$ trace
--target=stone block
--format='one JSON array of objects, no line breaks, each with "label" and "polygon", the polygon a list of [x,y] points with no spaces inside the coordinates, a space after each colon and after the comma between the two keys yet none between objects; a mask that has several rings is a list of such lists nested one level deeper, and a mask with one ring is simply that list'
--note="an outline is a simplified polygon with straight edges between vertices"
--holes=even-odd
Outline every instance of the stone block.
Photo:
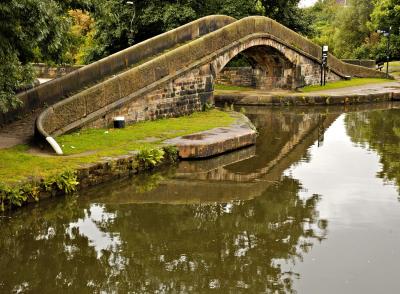
[{"label": "stone block", "polygon": [[169,66],[167,60],[168,59],[164,56],[160,56],[152,61],[152,66],[154,69],[155,81],[157,81],[169,75]]},{"label": "stone block", "polygon": [[185,45],[165,54],[166,63],[167,61],[168,65],[168,69],[171,74],[187,66],[192,62],[190,52],[190,47],[189,45]]},{"label": "stone block", "polygon": [[184,158],[204,158],[220,154],[247,146],[255,144],[257,134],[248,123],[244,125],[233,125],[229,127],[217,128],[210,130],[176,138],[165,141],[165,143],[176,146],[178,150],[179,157]]},{"label": "stone block", "polygon": [[86,110],[86,114],[89,114],[96,111],[101,108],[107,105],[108,104],[105,96],[104,95],[104,88],[103,84],[99,84],[97,85],[92,87],[84,91],[79,94],[79,99],[81,99],[85,101],[87,109]]},{"label": "stone block", "polygon": [[241,38],[238,30],[239,30],[240,27],[241,26],[236,23],[234,23],[225,27],[219,31],[221,40],[220,41],[222,46],[220,47],[224,47],[229,45],[236,41],[237,41]]},{"label": "stone block", "polygon": [[58,79],[62,87],[62,92],[65,97],[69,96],[80,89],[80,81],[79,72],[80,71],[76,70]]},{"label": "stone block", "polygon": [[79,71],[80,83],[80,87],[82,88],[97,81],[98,81],[101,76],[100,65],[99,67],[100,61],[98,61],[93,63],[79,69],[76,71]]},{"label": "stone block", "polygon": [[255,19],[252,17],[248,17],[241,19],[237,24],[238,36],[239,38],[243,38],[252,34],[255,32]]},{"label": "stone block", "polygon": [[191,62],[194,62],[199,60],[205,57],[212,52],[209,51],[209,47],[207,46],[207,42],[202,38],[200,38],[194,41],[189,44],[190,52],[190,56]]},{"label": "stone block", "polygon": [[50,81],[36,88],[37,95],[40,102],[44,103],[45,102],[48,104],[53,104],[59,101],[61,97],[63,97],[62,87],[60,81],[57,79]]},{"label": "stone block", "polygon": [[54,119],[55,129],[59,129],[64,127],[68,125],[73,122],[77,121],[82,118],[86,116],[86,102],[83,98],[81,93],[72,97],[61,102],[53,107],[55,117]]},{"label": "stone block", "polygon": [[140,88],[140,73],[138,68],[136,67],[118,75],[120,87],[120,92],[121,98],[125,97],[129,95]]},{"label": "stone block", "polygon": [[104,99],[104,103],[102,107],[117,101],[121,98],[120,80],[118,76],[116,76],[102,83],[103,89],[104,95],[103,93]]}]

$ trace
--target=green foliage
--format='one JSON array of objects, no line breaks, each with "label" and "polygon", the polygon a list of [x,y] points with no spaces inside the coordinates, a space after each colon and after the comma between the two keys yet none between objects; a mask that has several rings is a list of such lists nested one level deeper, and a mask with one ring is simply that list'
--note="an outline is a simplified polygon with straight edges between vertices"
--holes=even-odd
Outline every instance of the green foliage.
[{"label": "green foliage", "polygon": [[71,25],[71,20],[67,14],[67,10],[73,7],[81,6],[81,1],[41,0],[29,0],[11,1],[9,0],[0,2],[0,62],[2,66],[0,68],[0,111],[4,112],[19,105],[19,101],[15,97],[15,93],[25,85],[33,82],[33,72],[28,64],[33,61],[48,61],[59,63],[63,61],[63,57],[68,49],[71,41],[68,32]]},{"label": "green foliage", "polygon": [[177,147],[173,145],[166,145],[168,146],[164,146],[163,148],[165,152],[165,154],[164,156],[166,160],[172,163],[178,161],[178,154],[179,152]]},{"label": "green foliage", "polygon": [[397,187],[400,187],[400,120],[399,109],[393,108],[393,109],[382,111],[383,110],[378,110],[366,112],[359,112],[346,114],[345,119],[345,124],[347,133],[353,142],[374,151],[379,155],[381,170],[377,175],[378,177],[383,179],[387,182],[392,182],[396,183]]},{"label": "green foliage", "polygon": [[203,1],[187,0],[151,0],[145,1],[133,0],[131,5],[119,0],[110,0],[104,1],[94,0],[94,8],[91,15],[95,20],[95,32],[93,36],[93,47],[86,53],[86,63],[96,60],[152,37],[207,15],[218,14],[228,15],[237,18],[242,18],[251,15],[263,15],[268,16],[301,33],[309,32],[310,17],[306,16],[298,6],[299,0],[279,0],[275,1],[255,0],[207,0]]},{"label": "green foliage", "polygon": [[264,15],[276,20],[282,24],[297,32],[301,34],[311,34],[311,24],[314,18],[308,14],[302,9],[298,7],[300,0],[260,0],[261,7],[265,11]]},{"label": "green foliage", "polygon": [[163,160],[165,152],[163,149],[159,148],[155,148],[153,149],[144,149],[139,152],[138,156],[139,164],[146,169],[153,168]]},{"label": "green foliage", "polygon": [[60,174],[54,175],[44,181],[44,184],[46,191],[52,191],[55,187],[67,194],[69,194],[75,191],[79,182],[77,181],[77,177],[76,172],[69,170],[67,170]]},{"label": "green foliage", "polygon": [[4,184],[0,183],[0,211],[4,211],[7,206],[15,205],[16,206],[21,206],[23,202],[25,202],[27,198],[21,191],[21,189],[8,186]]},{"label": "green foliage", "polygon": [[27,182],[21,185],[17,184],[12,186],[0,182],[0,211],[4,211],[6,208],[10,208],[16,206],[20,207],[25,203],[30,200],[39,201],[39,196],[42,191],[51,191],[56,188],[65,193],[69,194],[75,191],[78,184],[77,179],[76,173],[71,171],[64,171],[63,173],[49,177],[40,183],[35,181]]},{"label": "green foliage", "polygon": [[203,112],[205,111],[209,111],[215,108],[215,105],[211,103],[207,102],[203,104],[202,106],[202,110]]},{"label": "green foliage", "polygon": [[230,91],[249,91],[254,90],[254,88],[241,86],[226,85],[216,84],[215,86],[215,90],[220,90],[225,91],[223,90]]},{"label": "green foliage", "polygon": [[387,37],[377,33],[377,30],[387,30],[392,26],[390,53],[390,59],[396,59],[400,54],[400,38],[399,34],[400,20],[400,1],[396,0],[350,0],[348,6],[344,7],[336,4],[336,0],[319,0],[315,5],[307,10],[307,14],[315,19],[312,26],[313,31],[310,35],[315,42],[321,45],[328,45],[336,57],[343,58],[372,59],[379,61],[386,61],[387,51]]},{"label": "green foliage", "polygon": [[350,80],[344,80],[332,82],[327,83],[325,86],[315,85],[307,86],[303,88],[299,89],[302,90],[300,91],[306,93],[318,91],[329,90],[342,88],[349,87],[366,85],[371,84],[375,84],[388,82],[392,82],[394,81],[389,79],[373,78],[354,78]]},{"label": "green foliage", "polygon": [[135,188],[136,192],[140,193],[144,193],[152,191],[156,189],[165,178],[159,173],[155,173],[147,174],[145,173],[134,177]]}]

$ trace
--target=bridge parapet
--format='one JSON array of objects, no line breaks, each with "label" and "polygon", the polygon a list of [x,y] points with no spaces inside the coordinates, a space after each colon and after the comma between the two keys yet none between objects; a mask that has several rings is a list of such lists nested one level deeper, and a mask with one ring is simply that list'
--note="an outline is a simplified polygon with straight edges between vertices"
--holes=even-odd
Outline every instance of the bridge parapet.
[{"label": "bridge parapet", "polygon": [[23,102],[23,106],[19,108],[0,115],[0,125],[6,124],[11,121],[22,115],[30,112],[35,109],[43,107],[44,104],[51,105],[89,86],[99,82],[120,72],[128,69],[138,63],[155,56],[167,50],[216,30],[237,20],[231,17],[220,15],[213,15],[204,17],[135,45],[90,64],[54,80],[50,81],[32,89],[22,92],[17,95],[18,99]]},{"label": "bridge parapet", "polygon": [[[36,134],[43,139],[47,137],[59,135],[78,128],[107,126],[112,121],[112,117],[118,115],[126,115],[128,122],[132,122],[187,114],[201,109],[201,104],[213,101],[213,83],[219,71],[237,54],[253,46],[274,46],[284,55],[288,55],[292,63],[301,67],[305,59],[314,64],[311,69],[315,75],[321,59],[321,50],[319,46],[273,20],[265,17],[248,17],[235,22],[230,19],[221,17],[219,22],[214,25],[209,25],[208,29],[231,22],[223,27],[208,33],[166,53],[156,56],[151,60],[138,65],[62,101],[45,110],[39,117],[36,124]],[[348,75],[360,77],[383,77],[383,73],[363,67],[344,63],[331,55],[329,61],[330,71],[340,78]],[[81,72],[88,72],[86,80],[93,80],[96,73],[102,75],[98,65],[93,64],[81,69]],[[118,66],[119,57],[115,57],[116,64],[110,63],[109,66]],[[175,36],[167,38],[176,40]],[[196,37],[201,33],[194,33]]]}]

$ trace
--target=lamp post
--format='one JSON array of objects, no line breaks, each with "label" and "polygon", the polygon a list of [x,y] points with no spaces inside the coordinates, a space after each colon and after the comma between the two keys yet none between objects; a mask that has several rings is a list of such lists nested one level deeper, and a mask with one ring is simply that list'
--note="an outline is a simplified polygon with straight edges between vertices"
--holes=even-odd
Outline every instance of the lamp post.
[{"label": "lamp post", "polygon": [[390,39],[392,27],[390,26],[388,31],[380,30],[376,31],[379,33],[384,35],[383,36],[387,37],[387,49],[386,55],[387,59],[386,72],[387,79],[389,76],[389,69],[390,51]]},{"label": "lamp post", "polygon": [[127,1],[126,4],[128,5],[132,5],[133,7],[133,15],[130,22],[130,28],[129,32],[128,41],[129,45],[133,45],[133,32],[132,28],[133,24],[133,21],[136,15],[136,9],[135,5],[133,1]]},{"label": "lamp post", "polygon": [[322,48],[322,52],[321,69],[321,79],[320,84],[321,86],[326,85],[326,70],[328,59],[328,46],[326,45],[325,44]]}]

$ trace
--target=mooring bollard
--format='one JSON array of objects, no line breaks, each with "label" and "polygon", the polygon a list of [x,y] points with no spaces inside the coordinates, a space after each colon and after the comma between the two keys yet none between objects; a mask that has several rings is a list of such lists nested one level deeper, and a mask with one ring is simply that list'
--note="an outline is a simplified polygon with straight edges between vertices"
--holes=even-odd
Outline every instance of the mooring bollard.
[{"label": "mooring bollard", "polygon": [[118,116],[120,117],[114,117],[113,120],[114,128],[125,128],[125,118],[122,116]]}]

